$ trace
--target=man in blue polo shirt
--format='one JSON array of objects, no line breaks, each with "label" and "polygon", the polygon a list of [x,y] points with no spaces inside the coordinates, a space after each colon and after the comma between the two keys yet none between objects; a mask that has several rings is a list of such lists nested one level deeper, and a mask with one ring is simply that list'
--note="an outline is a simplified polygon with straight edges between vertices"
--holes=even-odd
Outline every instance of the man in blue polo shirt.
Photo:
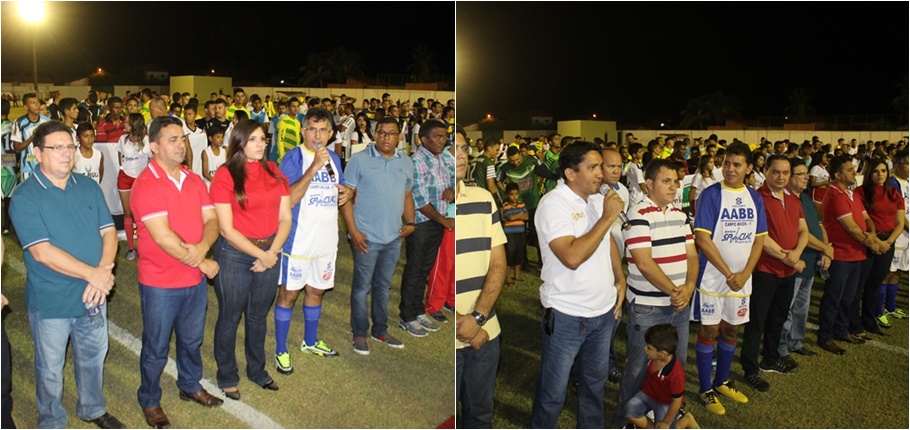
[{"label": "man in blue polo shirt", "polygon": [[397,118],[388,117],[378,121],[375,144],[356,154],[350,159],[344,172],[347,185],[357,191],[357,200],[341,208],[348,229],[354,253],[354,274],[351,298],[351,322],[355,352],[362,355],[370,354],[366,339],[370,326],[367,296],[372,291],[372,339],[395,348],[403,348],[403,344],[388,333],[388,302],[392,276],[400,256],[402,239],[414,232],[414,204],[411,193],[413,173],[413,164],[406,154],[396,149],[400,132]]},{"label": "man in blue polo shirt", "polygon": [[[64,428],[67,424],[67,413],[62,404],[63,390],[63,370],[68,342],[72,339],[78,396],[77,414],[82,420],[91,422],[102,428],[126,428],[121,422],[107,412],[102,388],[104,360],[108,350],[105,301],[114,283],[112,271],[118,243],[115,227],[99,186],[87,177],[72,173],[76,148],[69,128],[61,122],[52,121],[40,124],[34,132],[33,153],[38,165],[32,174],[16,191],[10,207],[10,216],[21,244],[27,273],[25,298],[31,332],[34,342],[38,428]],[[98,316],[90,317],[88,307],[99,310]]]}]

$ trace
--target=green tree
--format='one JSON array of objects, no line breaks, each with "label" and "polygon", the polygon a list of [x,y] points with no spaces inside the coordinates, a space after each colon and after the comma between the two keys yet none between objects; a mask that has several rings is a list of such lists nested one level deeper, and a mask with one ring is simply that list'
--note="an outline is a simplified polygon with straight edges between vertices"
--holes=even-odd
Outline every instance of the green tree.
[{"label": "green tree", "polygon": [[734,96],[725,94],[723,91],[719,90],[713,93],[697,97],[690,98],[687,102],[686,109],[681,111],[682,120],[680,126],[684,128],[694,128],[703,129],[710,125],[723,125],[728,119],[741,119],[741,104],[738,98]]},{"label": "green tree", "polygon": [[308,86],[325,87],[327,83],[333,82],[337,83],[344,82],[348,76],[363,76],[364,62],[359,54],[349,51],[344,47],[338,47],[331,51],[319,53],[312,53],[307,55],[306,64],[300,68],[301,76],[297,83],[302,86]]},{"label": "green tree", "polygon": [[816,113],[814,107],[810,104],[813,96],[808,91],[805,87],[796,87],[788,94],[788,105],[784,108],[784,113],[791,117],[791,120],[798,122],[807,120]]},{"label": "green tree", "polygon": [[412,52],[412,62],[407,69],[410,74],[415,75],[418,81],[427,79],[431,75],[438,73],[439,69],[437,65],[434,63],[435,55],[429,45],[424,43],[416,46]]},{"label": "green tree", "polygon": [[908,95],[908,78],[910,75],[905,74],[901,82],[897,83],[895,86],[898,90],[898,94],[892,101],[892,105],[900,116],[901,121],[903,121],[907,118],[908,112]]}]

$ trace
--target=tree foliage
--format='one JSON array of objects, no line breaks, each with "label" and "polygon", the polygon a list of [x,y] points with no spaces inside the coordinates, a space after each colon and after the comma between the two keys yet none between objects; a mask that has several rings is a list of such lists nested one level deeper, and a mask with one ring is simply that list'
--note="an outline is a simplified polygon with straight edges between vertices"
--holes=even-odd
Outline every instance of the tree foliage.
[{"label": "tree foliage", "polygon": [[737,97],[723,93],[723,91],[719,90],[713,93],[696,97],[690,98],[687,102],[686,108],[681,111],[682,121],[679,127],[694,129],[704,129],[708,126],[713,125],[723,125],[728,119],[741,119],[741,102]]},{"label": "tree foliage", "polygon": [[299,86],[307,86],[324,87],[329,83],[344,83],[348,77],[364,76],[364,61],[360,54],[350,51],[344,47],[339,47],[327,52],[315,53],[308,54],[306,58],[306,64],[299,69],[302,75],[298,82]]}]

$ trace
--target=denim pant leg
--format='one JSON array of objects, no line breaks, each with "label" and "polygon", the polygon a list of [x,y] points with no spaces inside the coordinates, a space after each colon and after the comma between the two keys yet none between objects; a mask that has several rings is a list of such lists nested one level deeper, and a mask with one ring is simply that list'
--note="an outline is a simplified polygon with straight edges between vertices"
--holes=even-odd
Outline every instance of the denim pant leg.
[{"label": "denim pant leg", "polygon": [[[846,321],[838,322],[844,308],[849,311],[849,304],[853,297],[851,292],[848,296],[847,289],[855,290],[855,284],[858,280],[861,267],[860,262],[847,262],[834,260],[830,263],[829,270],[830,277],[825,283],[819,310],[819,328],[817,332],[817,340],[819,344],[832,341],[834,335],[846,335]],[[840,332],[836,331],[838,327],[842,328]],[[850,314],[845,312],[844,317]],[[850,287],[851,282],[854,286]]]},{"label": "denim pant leg", "polygon": [[621,426],[625,424],[627,415],[625,408],[628,401],[640,390],[645,379],[648,360],[644,350],[645,342],[644,338],[645,332],[651,327],[659,324],[670,323],[674,320],[675,309],[669,306],[656,306],[633,303],[628,303],[627,324],[627,340],[626,350],[627,360],[618,394],[617,407],[614,411],[612,419],[614,424]]},{"label": "denim pant leg", "polygon": [[176,359],[178,374],[177,387],[189,393],[194,393],[202,389],[200,382],[203,376],[201,352],[201,345],[204,337],[205,317],[207,305],[207,283],[204,276],[199,285],[183,289],[184,297],[180,305],[174,326],[176,337]]},{"label": "denim pant leg", "polygon": [[377,337],[388,331],[388,305],[391,287],[391,282],[401,254],[402,238],[396,238],[395,240],[381,247],[373,274],[371,291],[372,297],[371,304],[372,326],[371,333]]},{"label": "denim pant leg", "polygon": [[587,318],[587,328],[583,323],[582,328],[586,333],[585,339],[579,352],[581,373],[577,393],[578,400],[577,423],[577,428],[604,428],[605,423],[604,402],[604,386],[609,374],[609,351],[612,340],[613,327],[616,323],[611,309],[608,313],[594,318]]},{"label": "denim pant leg", "polygon": [[214,247],[214,258],[220,267],[219,275],[214,279],[214,288],[218,303],[218,316],[215,327],[214,336],[214,355],[217,366],[216,380],[220,389],[235,387],[239,384],[238,366],[235,353],[237,332],[240,320],[247,306],[252,284],[253,272],[249,270],[252,263],[252,258],[242,258],[247,255],[238,251],[229,244],[224,238],[220,237]]},{"label": "denim pant leg", "polygon": [[[369,321],[369,308],[367,303],[370,292],[380,252],[378,248],[382,246],[371,243],[367,241],[368,253],[361,253],[352,247],[353,259],[354,263],[351,296],[350,300],[351,304],[351,314],[350,318],[352,331],[354,337],[365,337],[370,326]],[[376,300],[374,296],[373,300],[374,304]]]},{"label": "denim pant leg", "polygon": [[791,352],[802,348],[805,337],[809,306],[811,301],[811,291],[814,281],[814,277],[803,277],[797,276],[794,280],[794,291],[787,320],[782,327],[780,342],[778,349],[778,353],[782,356],[788,355]]},{"label": "denim pant leg", "polygon": [[413,233],[406,238],[407,244],[407,260],[402,277],[401,294],[401,300],[399,308],[401,320],[407,322],[414,321],[418,315],[425,313],[423,302],[429,274],[436,257],[443,235],[443,227],[434,221],[426,221],[417,224]]},{"label": "denim pant leg", "polygon": [[36,380],[36,403],[38,414],[37,424],[39,428],[65,428],[67,423],[67,412],[62,406],[63,386],[63,369],[65,360],[67,345],[72,329],[72,319],[41,319],[38,313],[29,312],[28,317],[34,344],[34,361]]},{"label": "denim pant leg", "polygon": [[266,368],[265,342],[268,329],[268,314],[276,297],[280,272],[280,264],[276,263],[272,268],[262,272],[254,273],[247,303],[245,319],[245,355],[247,362],[246,371],[248,379],[260,386],[264,385],[272,380]]},{"label": "denim pant leg", "polygon": [[456,353],[457,368],[456,375],[456,389],[457,401],[461,403],[461,414],[457,419],[460,428],[492,428],[493,403],[493,395],[500,354],[500,338],[498,337],[487,343],[477,351],[470,347],[458,349]]}]

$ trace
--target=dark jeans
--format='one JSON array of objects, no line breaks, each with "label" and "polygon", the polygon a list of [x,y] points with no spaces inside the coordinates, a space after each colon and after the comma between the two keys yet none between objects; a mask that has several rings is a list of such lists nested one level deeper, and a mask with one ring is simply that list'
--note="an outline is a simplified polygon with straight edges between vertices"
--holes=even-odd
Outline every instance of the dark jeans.
[{"label": "dark jeans", "polygon": [[[531,416],[531,428],[557,428],[558,418],[565,402],[567,385],[572,367],[577,355],[582,357],[577,363],[579,371],[577,424],[577,428],[604,428],[605,421],[604,408],[604,387],[609,373],[608,360],[612,332],[615,322],[612,308],[604,314],[590,318],[576,317],[551,309],[552,316],[548,325],[545,311],[542,326],[541,365]],[[547,325],[551,327],[551,334],[547,333]]]},{"label": "dark jeans", "polygon": [[493,396],[500,355],[500,337],[496,337],[478,350],[468,347],[456,349],[456,400],[461,403],[461,414],[456,418],[460,428],[492,428]]},{"label": "dark jeans", "polygon": [[795,275],[779,278],[773,274],[755,270],[752,277],[753,290],[750,300],[749,321],[745,325],[743,337],[742,351],[740,356],[743,370],[746,376],[759,374],[759,349],[763,358],[763,362],[770,366],[777,363],[780,358],[778,350],[783,326],[789,315],[789,311],[793,296]]},{"label": "dark jeans", "polygon": [[402,277],[400,309],[400,317],[403,322],[415,321],[417,316],[426,313],[423,303],[429,274],[435,261],[442,240],[444,227],[435,221],[430,220],[417,224],[413,233],[406,238],[407,246],[406,254],[407,258]]},{"label": "dark jeans", "polygon": [[875,255],[871,250],[867,250],[867,258],[863,263],[857,290],[851,306],[849,333],[859,334],[869,330],[879,330],[877,326],[877,300],[879,300],[879,293],[880,285],[889,271],[895,251],[894,245],[888,251],[881,255]]},{"label": "dark jeans", "polygon": [[250,270],[255,258],[235,248],[221,236],[214,246],[214,258],[220,266],[220,273],[214,280],[215,293],[218,300],[218,315],[214,335],[214,354],[217,365],[217,381],[220,389],[235,387],[239,384],[238,367],[235,352],[237,332],[241,316],[245,319],[245,341],[244,350],[247,363],[246,374],[250,380],[261,386],[272,380],[265,368],[266,358],[264,347],[267,330],[267,316],[276,295],[280,264],[275,264],[271,269],[257,273]]},{"label": "dark jeans", "polygon": [[12,390],[11,379],[11,350],[7,335],[4,327],[0,327],[2,331],[2,374],[0,374],[2,378],[2,405],[2,413],[0,423],[4,429],[15,429],[16,427],[11,415],[13,405],[13,401],[11,395]]},{"label": "dark jeans", "polygon": [[139,284],[143,323],[142,347],[140,357],[141,384],[137,393],[140,406],[144,409],[159,405],[162,394],[160,378],[168,359],[170,339],[172,331],[176,332],[176,364],[178,372],[177,387],[189,393],[195,393],[202,389],[200,382],[203,376],[200,346],[203,340],[207,300],[207,283],[204,277],[198,285],[182,288],[161,288]]},{"label": "dark jeans", "polygon": [[[371,242],[367,239],[368,252],[364,254],[352,249],[354,264],[354,269],[351,296],[351,326],[354,337],[362,336],[366,338],[370,325],[370,316],[372,320],[372,334],[378,338],[387,332],[388,324],[388,304],[392,278],[401,254],[402,239],[397,238],[388,244],[380,244]],[[372,295],[369,306],[367,298]]]},{"label": "dark jeans", "polygon": [[817,340],[819,344],[832,341],[834,336],[847,336],[850,314],[850,308],[858,286],[863,261],[849,262],[834,260],[829,267],[829,278],[824,285],[824,292],[821,299],[819,310],[819,328],[817,332]]}]

